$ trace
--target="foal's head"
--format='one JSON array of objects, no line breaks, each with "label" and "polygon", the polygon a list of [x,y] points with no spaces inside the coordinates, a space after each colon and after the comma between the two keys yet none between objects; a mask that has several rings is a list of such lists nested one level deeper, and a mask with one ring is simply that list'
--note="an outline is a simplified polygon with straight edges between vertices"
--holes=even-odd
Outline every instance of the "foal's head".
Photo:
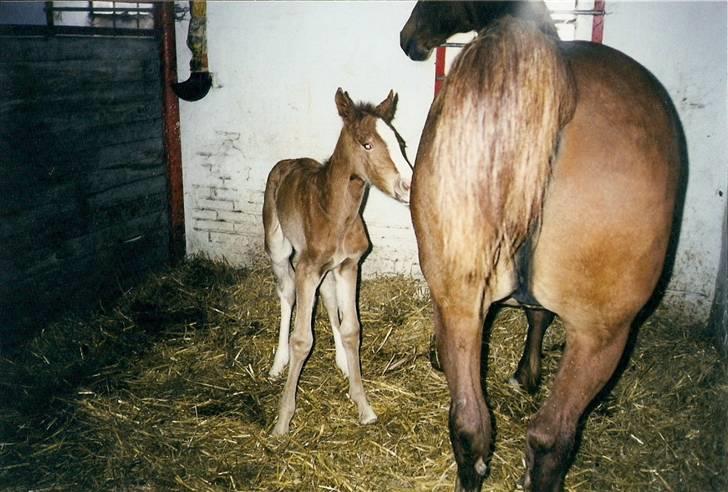
[{"label": "foal's head", "polygon": [[398,200],[407,203],[409,199],[410,181],[401,177],[399,169],[412,168],[406,156],[404,141],[391,124],[396,110],[397,96],[392,90],[386,99],[375,107],[369,104],[354,104],[348,94],[339,87],[335,99],[338,111],[343,120],[342,138],[345,139],[343,148],[347,154],[346,158],[353,164],[353,173],[367,183],[371,183],[385,193]]}]

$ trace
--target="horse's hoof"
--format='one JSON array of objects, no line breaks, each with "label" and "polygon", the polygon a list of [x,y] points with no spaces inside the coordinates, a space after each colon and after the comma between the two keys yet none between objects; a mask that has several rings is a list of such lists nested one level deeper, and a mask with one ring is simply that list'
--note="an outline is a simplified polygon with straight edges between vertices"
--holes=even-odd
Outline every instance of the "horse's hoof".
[{"label": "horse's hoof", "polygon": [[528,381],[526,382],[521,382],[515,375],[508,380],[509,384],[514,387],[521,391],[528,393],[529,395],[533,395],[538,392],[539,384]]},{"label": "horse's hoof", "polygon": [[443,372],[442,364],[439,358],[439,354],[436,346],[435,337],[431,338],[429,353],[429,358],[431,366],[435,371]]},{"label": "horse's hoof", "polygon": [[529,491],[531,490],[530,483],[530,478],[528,472],[522,477],[522,478],[519,483],[520,488],[525,491]]},{"label": "horse's hoof", "polygon": [[487,470],[487,466],[485,462],[481,456],[476,462],[474,466],[476,473],[482,477],[486,476]]}]

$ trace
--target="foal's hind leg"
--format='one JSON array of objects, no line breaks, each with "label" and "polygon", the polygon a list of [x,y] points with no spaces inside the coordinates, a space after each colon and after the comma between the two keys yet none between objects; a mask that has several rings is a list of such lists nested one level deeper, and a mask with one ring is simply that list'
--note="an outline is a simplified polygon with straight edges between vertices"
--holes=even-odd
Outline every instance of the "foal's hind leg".
[{"label": "foal's hind leg", "polygon": [[329,272],[323,279],[320,289],[320,293],[329,316],[330,323],[332,328],[335,346],[336,365],[346,377],[349,373],[348,370],[346,354],[341,340],[340,329],[340,322],[339,313],[336,295],[336,284],[335,277],[333,272]]},{"label": "foal's hind leg", "polygon": [[279,336],[273,364],[269,372],[270,377],[278,377],[289,362],[289,346],[288,341],[292,311],[295,301],[295,288],[294,273],[289,260],[292,250],[291,243],[284,237],[279,225],[275,230],[271,231],[270,236],[266,238],[266,243],[273,269],[277,282],[277,292],[281,303]]},{"label": "foal's hind leg", "polygon": [[340,331],[342,344],[345,350],[349,379],[349,397],[358,405],[359,423],[364,424],[374,423],[378,419],[367,399],[361,378],[360,355],[360,330],[356,302],[356,293],[358,269],[358,263],[354,260],[347,260],[333,271],[336,281],[336,297],[341,315]]},{"label": "foal's hind leg", "polygon": [[297,385],[303,365],[310,352],[313,344],[312,323],[312,312],[315,300],[316,291],[321,278],[320,269],[303,261],[299,261],[295,273],[296,295],[296,314],[294,328],[290,338],[290,362],[288,374],[279,406],[278,420],[273,430],[274,436],[288,433],[290,421],[295,411],[295,400]]},{"label": "foal's hind leg", "polygon": [[526,341],[523,354],[520,360],[516,371],[510,382],[515,385],[521,386],[530,393],[534,393],[538,388],[541,375],[541,352],[544,335],[546,330],[553,320],[555,315],[548,310],[524,308],[525,313],[528,321],[528,329]]},{"label": "foal's hind leg", "polygon": [[610,379],[623,353],[629,332],[629,323],[611,327],[577,327],[566,323],[567,345],[550,395],[541,408],[532,418],[527,431],[527,472],[524,484],[529,491],[557,491],[561,489],[570,455],[573,450],[578,422],[587,406]]}]

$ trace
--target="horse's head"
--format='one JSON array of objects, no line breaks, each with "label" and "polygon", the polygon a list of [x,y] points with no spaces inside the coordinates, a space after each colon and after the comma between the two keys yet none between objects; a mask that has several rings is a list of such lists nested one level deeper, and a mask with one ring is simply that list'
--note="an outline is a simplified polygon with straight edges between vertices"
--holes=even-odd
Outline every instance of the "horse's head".
[{"label": "horse's head", "polygon": [[552,22],[547,8],[543,2],[527,1],[418,1],[400,33],[400,45],[404,52],[414,61],[422,61],[429,57],[433,49],[442,44],[453,34],[483,29],[496,20],[506,15],[532,20],[538,24],[541,30],[551,35],[557,36],[555,27]]},{"label": "horse's head", "polygon": [[335,99],[338,111],[344,122],[343,132],[349,136],[348,157],[354,165],[354,173],[366,182],[372,184],[388,195],[407,204],[409,200],[410,181],[401,176],[399,169],[412,168],[405,154],[405,142],[392,125],[398,97],[392,90],[385,100],[375,107],[368,104],[354,104],[347,92],[338,88]]},{"label": "horse's head", "polygon": [[400,33],[400,45],[403,51],[414,61],[421,61],[427,59],[434,48],[442,44],[451,36],[459,32],[466,32],[474,29],[470,20],[469,2],[455,1],[419,1],[413,9],[409,18]]}]

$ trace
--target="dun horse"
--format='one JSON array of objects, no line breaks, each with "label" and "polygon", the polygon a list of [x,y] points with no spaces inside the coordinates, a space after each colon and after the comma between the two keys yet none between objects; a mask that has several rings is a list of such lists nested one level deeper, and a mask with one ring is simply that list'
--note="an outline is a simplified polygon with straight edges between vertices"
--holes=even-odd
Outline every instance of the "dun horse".
[{"label": "dun horse", "polygon": [[[281,398],[278,418],[273,434],[286,434],[295,409],[295,393],[303,364],[312,347],[312,312],[319,283],[322,298],[330,319],[335,340],[337,365],[349,379],[349,396],[357,404],[360,424],[369,424],[377,418],[368,401],[361,380],[359,351],[360,333],[356,302],[359,261],[370,245],[361,215],[362,203],[370,183],[388,195],[406,203],[409,197],[409,181],[402,178],[393,160],[408,166],[402,141],[392,124],[398,97],[391,91],[386,99],[376,107],[368,104],[354,104],[347,93],[339,89],[335,97],[336,106],[343,121],[343,127],[332,157],[324,164],[305,158],[279,161],[270,172],[265,191],[263,213],[266,251],[271,258],[281,304],[281,319],[278,345],[270,375],[277,376],[290,363],[287,380]],[[296,308],[295,325],[288,341],[290,322],[294,303]]]},{"label": "dun horse", "polygon": [[431,291],[437,347],[451,394],[450,436],[458,468],[457,490],[479,490],[485,476],[492,443],[491,419],[480,382],[481,345],[484,317],[493,303],[504,302],[528,307],[529,331],[526,349],[513,379],[530,391],[535,391],[540,375],[541,344],[545,330],[556,313],[564,322],[567,344],[549,397],[531,419],[527,430],[525,488],[544,491],[561,489],[575,443],[578,422],[588,405],[612,376],[623,353],[631,325],[652,294],[662,271],[668,246],[680,175],[681,128],[666,92],[647,70],[617,50],[586,42],[560,43],[544,5],[530,2],[418,2],[401,33],[401,47],[414,60],[425,60],[434,47],[454,33],[485,28],[459,55],[430,110],[418,150],[412,185],[411,210],[418,244],[421,267]]}]

